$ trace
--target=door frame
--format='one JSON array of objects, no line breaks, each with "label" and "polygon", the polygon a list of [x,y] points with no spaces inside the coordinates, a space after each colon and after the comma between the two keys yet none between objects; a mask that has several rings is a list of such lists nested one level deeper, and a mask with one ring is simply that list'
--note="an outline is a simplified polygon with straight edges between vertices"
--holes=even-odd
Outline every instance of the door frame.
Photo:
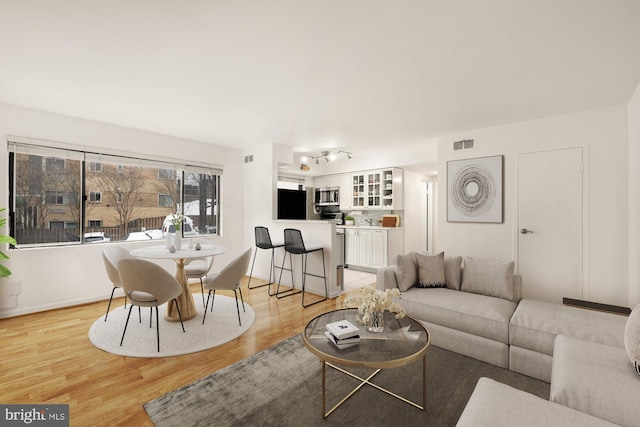
[{"label": "door frame", "polygon": [[[514,273],[519,274],[519,242],[520,238],[519,215],[519,206],[520,196],[519,192],[520,184],[520,159],[521,155],[551,152],[578,148],[582,150],[582,283],[583,299],[590,300],[591,289],[590,288],[590,266],[589,262],[590,256],[590,219],[589,215],[590,197],[589,185],[590,169],[590,153],[588,145],[574,145],[559,148],[554,147],[516,152],[516,158],[514,176],[515,186],[514,191],[515,195],[513,205],[513,229],[512,233],[513,239],[513,258],[515,261],[515,266]],[[524,283],[527,278],[523,278]]]}]

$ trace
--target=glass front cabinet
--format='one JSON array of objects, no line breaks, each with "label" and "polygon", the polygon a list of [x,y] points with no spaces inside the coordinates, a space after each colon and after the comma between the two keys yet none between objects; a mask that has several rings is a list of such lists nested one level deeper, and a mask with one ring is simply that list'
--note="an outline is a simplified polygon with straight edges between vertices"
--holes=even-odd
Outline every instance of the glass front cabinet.
[{"label": "glass front cabinet", "polygon": [[359,172],[349,175],[348,186],[341,185],[341,192],[348,191],[349,195],[348,199],[341,197],[340,209],[364,209],[399,210],[403,209],[403,174],[401,169],[395,168],[387,168],[387,169]]}]

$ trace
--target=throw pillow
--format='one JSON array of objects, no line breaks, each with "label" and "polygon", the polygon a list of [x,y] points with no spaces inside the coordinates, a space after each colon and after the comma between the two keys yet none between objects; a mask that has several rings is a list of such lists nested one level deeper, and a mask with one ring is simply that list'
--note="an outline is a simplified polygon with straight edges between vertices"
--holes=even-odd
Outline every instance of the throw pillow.
[{"label": "throw pillow", "polygon": [[463,291],[513,300],[513,277],[514,261],[507,262],[481,259],[469,257],[464,257],[464,273],[461,287]]},{"label": "throw pillow", "polygon": [[446,287],[445,274],[444,252],[442,252],[437,255],[433,256],[416,253],[416,259],[418,266],[418,284],[415,286],[422,288],[435,288]]},{"label": "throw pillow", "polygon": [[456,257],[445,257],[444,261],[445,273],[445,280],[447,288],[455,289],[456,290],[460,290],[461,282],[461,269],[462,259],[461,255]]},{"label": "throw pillow", "polygon": [[408,254],[399,254],[394,257],[394,267],[399,290],[403,292],[416,285],[418,281],[418,274],[415,256],[415,252],[411,252]]},{"label": "throw pillow", "polygon": [[640,375],[640,304],[637,304],[630,314],[626,323],[625,329],[624,340],[625,349],[638,375]]}]

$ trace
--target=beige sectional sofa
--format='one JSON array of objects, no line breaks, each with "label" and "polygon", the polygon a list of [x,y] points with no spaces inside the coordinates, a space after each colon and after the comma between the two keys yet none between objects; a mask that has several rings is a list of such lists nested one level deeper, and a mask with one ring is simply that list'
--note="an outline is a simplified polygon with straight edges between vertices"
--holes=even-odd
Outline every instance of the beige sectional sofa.
[{"label": "beige sectional sofa", "polygon": [[[480,380],[458,425],[514,425],[509,421],[532,421],[521,425],[567,425],[559,421],[570,420],[569,425],[606,425],[610,422],[625,426],[640,426],[640,411],[633,401],[640,393],[640,376],[636,375],[625,351],[625,327],[628,317],[535,300],[521,300],[521,278],[513,273],[513,263],[464,257],[464,266],[461,257],[428,256],[413,253],[397,256],[393,265],[377,270],[377,288],[382,289],[398,287],[401,291],[401,302],[408,315],[422,322],[431,331],[431,344],[551,383],[550,402],[505,386]],[[444,281],[434,280],[425,273],[425,269],[433,269],[435,265],[444,266]],[[435,287],[426,289],[418,287],[421,275],[426,275],[428,280],[421,281]],[[513,409],[506,413],[495,410],[504,406]],[[474,419],[487,421],[474,423]],[[542,411],[536,419],[536,411]]]},{"label": "beige sectional sofa", "polygon": [[[446,287],[441,287],[425,289],[416,287],[419,279],[418,253],[396,256],[395,265],[377,270],[377,285],[379,289],[399,288],[401,291],[402,305],[408,315],[424,323],[431,333],[431,341],[433,345],[505,368],[509,368],[509,322],[517,307],[521,294],[521,277],[513,274],[513,263],[500,263],[470,258],[466,258],[466,268],[462,269],[462,257],[444,258],[444,274]],[[477,272],[482,276],[482,280],[472,280]],[[509,288],[509,290],[499,289],[495,283],[500,283],[500,288]]]},{"label": "beige sectional sofa", "polygon": [[510,348],[510,360],[509,369],[551,383],[552,364],[556,336],[562,335],[586,341],[604,344],[620,348],[624,351],[624,331],[627,318],[624,316],[539,301],[523,299],[519,304],[510,322],[509,340]]}]

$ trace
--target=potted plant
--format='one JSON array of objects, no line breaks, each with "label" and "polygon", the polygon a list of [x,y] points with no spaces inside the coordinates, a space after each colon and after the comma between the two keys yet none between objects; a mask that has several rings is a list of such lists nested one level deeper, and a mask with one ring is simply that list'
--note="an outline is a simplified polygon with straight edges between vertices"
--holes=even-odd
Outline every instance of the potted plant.
[{"label": "potted plant", "polygon": [[[16,240],[10,236],[4,235],[0,235],[0,244],[5,244],[5,243],[13,245],[17,244]],[[0,264],[0,278],[6,277],[10,275],[11,271],[5,266]],[[6,218],[0,216],[0,228],[4,227],[6,223]],[[10,258],[0,250],[0,260],[5,260]],[[1,208],[0,211],[1,212],[5,210],[5,208]]]},{"label": "potted plant", "polygon": [[348,214],[345,218],[345,225],[354,225],[354,217],[349,215]]}]

